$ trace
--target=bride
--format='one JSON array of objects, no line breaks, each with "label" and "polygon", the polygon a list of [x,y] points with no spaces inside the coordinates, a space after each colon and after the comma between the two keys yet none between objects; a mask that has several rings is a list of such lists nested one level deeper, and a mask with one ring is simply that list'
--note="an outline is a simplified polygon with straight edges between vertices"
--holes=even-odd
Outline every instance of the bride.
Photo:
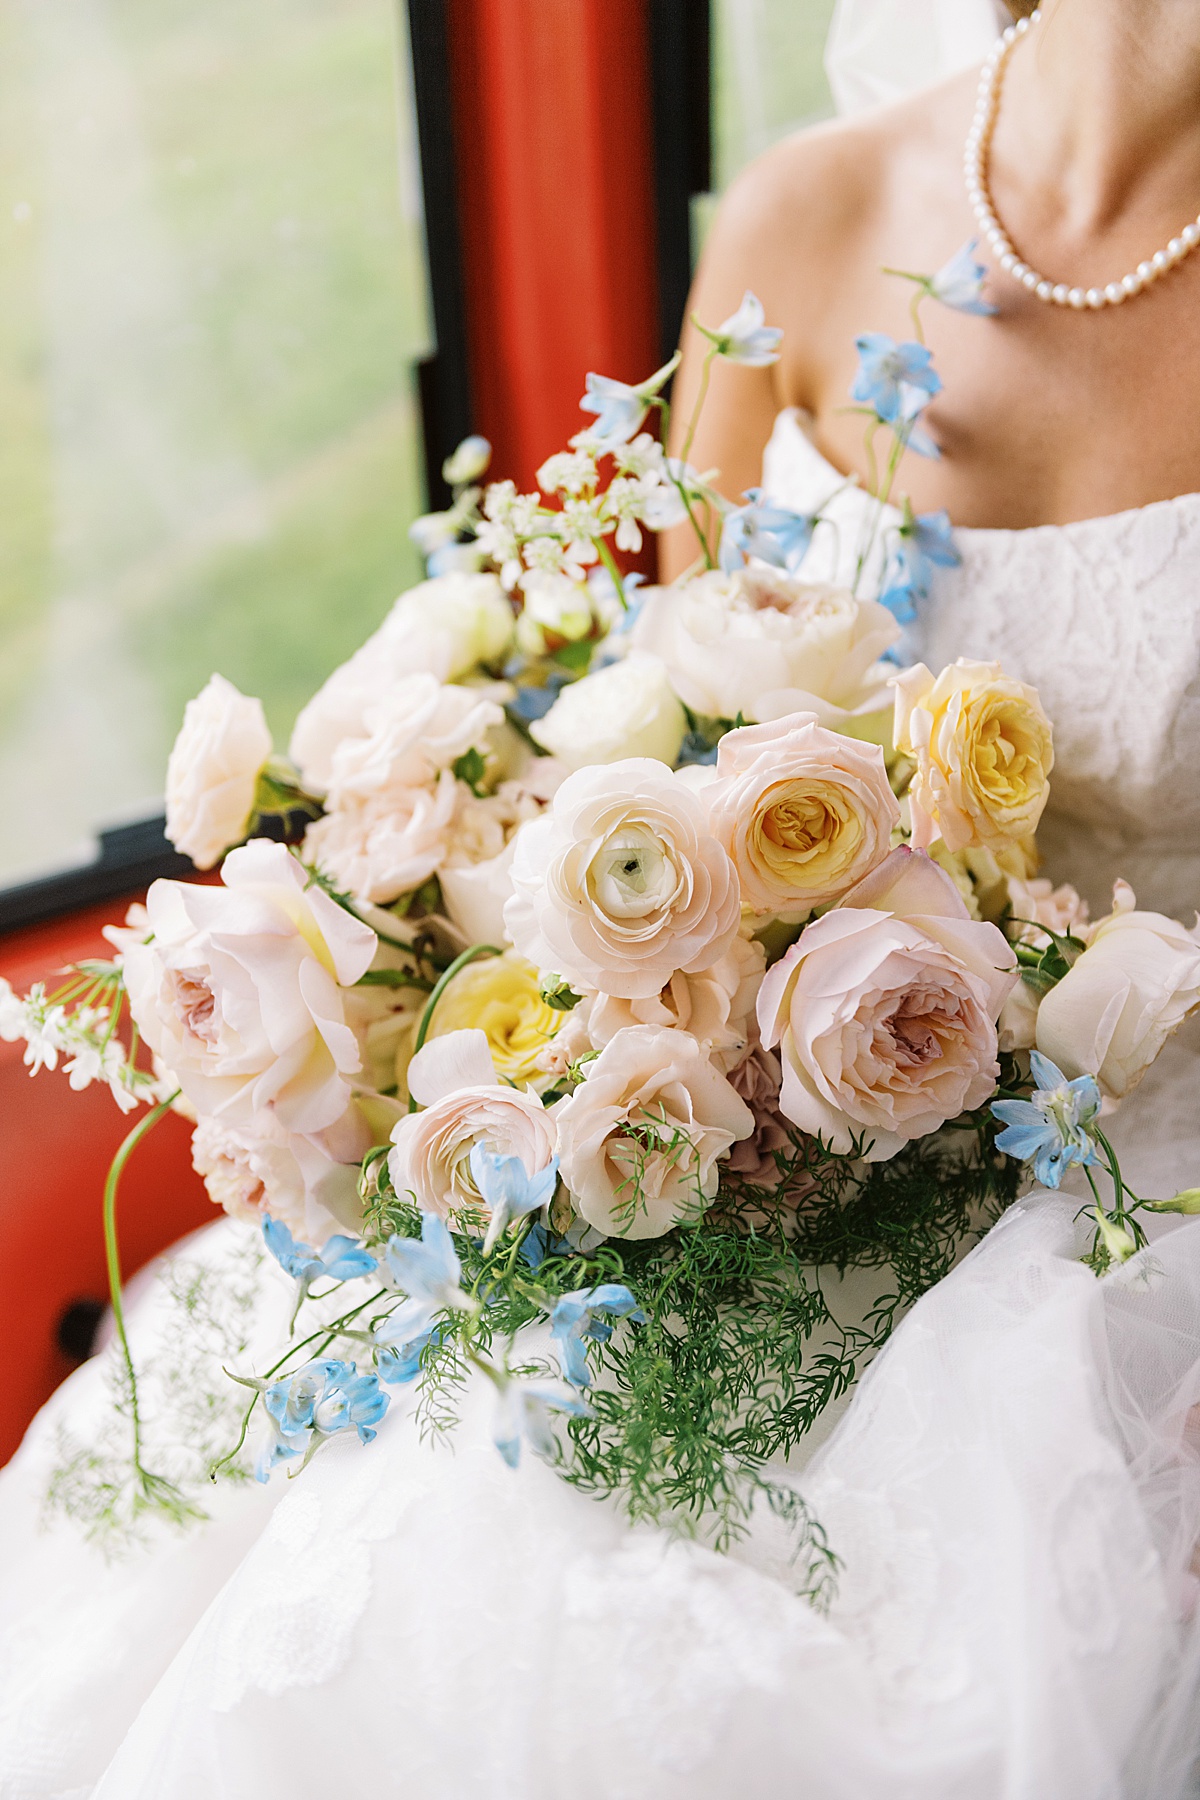
[{"label": "bride", "polygon": [[[1200,1526],[1200,1223],[1182,1223],[1100,1282],[1079,1261],[1071,1199],[1031,1195],[901,1324],[802,1482],[843,1563],[835,1599],[824,1615],[795,1593],[785,1545],[765,1518],[728,1557],[626,1524],[530,1458],[510,1472],[491,1449],[486,1396],[468,1388],[453,1455],[423,1446],[397,1403],[369,1456],[334,1441],[298,1484],[217,1491],[209,1523],[106,1565],[68,1526],[39,1531],[39,1502],[61,1426],[85,1429],[105,1404],[96,1364],[82,1369],[45,1409],[0,1484],[0,1797],[4,1800],[472,1800],[697,1800],[791,1794],[814,1800],[1161,1800],[1200,1792],[1200,1587],[1191,1566]],[[1040,834],[1052,870],[1102,908],[1118,871],[1147,906],[1190,919],[1200,882],[1200,359],[1192,355],[1200,257],[1164,256],[1164,272],[1117,285],[1195,213],[1200,193],[1200,21],[1187,0],[1051,0],[1002,67],[984,193],[1002,239],[987,320],[941,310],[931,330],[946,391],[927,415],[944,453],[910,473],[913,506],[951,512],[962,565],[944,572],[916,627],[927,661],[993,656],[1037,688],[1058,729],[1054,797]],[[721,369],[692,461],[718,467],[730,495],[757,483],[795,507],[853,520],[866,498],[843,478],[858,467],[858,425],[843,409],[856,324],[906,336],[905,297],[880,267],[937,268],[975,228],[959,171],[978,78],[966,73],[900,104],[783,144],[736,183],[710,238],[695,295],[701,316],[722,318],[751,286],[787,334],[777,370]],[[1170,1044],[1113,1132],[1138,1192],[1169,1195],[1200,1180],[1195,1110],[1200,1044],[1185,1031]],[[165,1330],[153,1287],[133,1309],[134,1355],[151,1360]],[[847,531],[818,535],[806,575],[835,579]],[[231,1241],[222,1222],[189,1252],[219,1265]],[[272,1338],[274,1288],[255,1297],[254,1330]],[[1057,283],[1084,289],[1083,306],[1055,303]]]}]

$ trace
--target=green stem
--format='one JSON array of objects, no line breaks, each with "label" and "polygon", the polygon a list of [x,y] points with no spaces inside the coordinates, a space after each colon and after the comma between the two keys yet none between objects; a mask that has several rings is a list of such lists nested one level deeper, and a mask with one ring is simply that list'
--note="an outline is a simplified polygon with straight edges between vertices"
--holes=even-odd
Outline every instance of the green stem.
[{"label": "green stem", "polygon": [[149,1112],[128,1134],[115,1154],[106,1179],[103,1197],[103,1230],[111,1306],[129,1387],[133,1435],[133,1460],[135,1469],[143,1484],[152,1479],[141,1462],[141,1427],[137,1391],[137,1379],[127,1334],[121,1292],[121,1276],[116,1225],[116,1202],[120,1178],[133,1151],[170,1108],[177,1097],[176,1093]]},{"label": "green stem", "polygon": [[706,402],[712,365],[719,352],[716,345],[711,345],[707,353],[702,368],[696,399],[686,432],[680,454],[680,461],[686,464],[688,460],[703,409]]},{"label": "green stem", "polygon": [[[472,961],[482,956],[498,956],[504,954],[500,948],[488,945],[475,945],[460,953],[445,970],[435,984],[421,1017],[414,1045],[414,1056],[423,1048],[437,1004],[448,984],[458,972]],[[417,1111],[417,1103],[410,1093],[408,1109],[410,1113]]]},{"label": "green stem", "polygon": [[601,561],[612,579],[622,609],[627,612],[629,608],[621,572],[611,548],[606,539],[597,539],[596,542]]}]

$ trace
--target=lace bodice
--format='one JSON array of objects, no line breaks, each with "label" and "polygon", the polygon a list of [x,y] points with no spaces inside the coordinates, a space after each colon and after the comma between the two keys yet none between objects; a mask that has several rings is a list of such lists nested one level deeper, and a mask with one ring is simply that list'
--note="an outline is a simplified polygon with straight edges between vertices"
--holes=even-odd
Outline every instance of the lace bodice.
[{"label": "lace bodice", "polygon": [[[1113,879],[1121,874],[1133,885],[1141,905],[1192,921],[1200,894],[1200,493],[1111,516],[1024,530],[958,529],[954,536],[963,561],[958,569],[940,570],[916,628],[913,648],[935,670],[960,655],[1000,660],[1010,674],[1035,686],[1054,725],[1056,754],[1051,800],[1039,834],[1049,873],[1078,887],[1096,911],[1106,911]],[[781,414],[764,458],[764,486],[772,496],[805,511],[823,506],[843,481],[805,434],[799,414]],[[824,509],[837,530],[819,529],[803,570],[807,578],[849,582],[866,511],[876,503],[856,487],[844,487]]]}]

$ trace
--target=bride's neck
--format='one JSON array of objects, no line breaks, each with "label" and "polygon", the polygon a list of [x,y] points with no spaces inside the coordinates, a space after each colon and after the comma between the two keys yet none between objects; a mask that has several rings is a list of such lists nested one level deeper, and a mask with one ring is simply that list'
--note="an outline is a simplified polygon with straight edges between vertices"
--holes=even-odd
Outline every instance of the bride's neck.
[{"label": "bride's neck", "polygon": [[1132,210],[1181,208],[1180,221],[1200,210],[1200,9],[1194,0],[1046,0],[1040,24],[1017,47],[1009,63],[993,152],[996,162],[1069,233],[1086,235],[1104,230]]}]

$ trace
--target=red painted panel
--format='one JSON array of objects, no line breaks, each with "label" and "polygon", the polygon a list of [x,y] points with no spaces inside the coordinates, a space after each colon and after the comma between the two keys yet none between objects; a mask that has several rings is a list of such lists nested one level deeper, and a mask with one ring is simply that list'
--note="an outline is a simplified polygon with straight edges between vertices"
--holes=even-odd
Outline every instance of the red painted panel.
[{"label": "red painted panel", "polygon": [[[104,1178],[113,1153],[138,1115],[122,1116],[104,1087],[72,1092],[63,1076],[44,1070],[32,1079],[22,1064],[23,1045],[0,1043],[0,1266],[5,1286],[6,1378],[0,1389],[0,1463],[12,1453],[32,1415],[74,1365],[56,1345],[56,1327],[65,1308],[77,1299],[103,1299],[107,1293],[101,1225],[101,1200]],[[190,1129],[184,1120],[168,1115],[131,1159],[122,1183],[118,1214],[123,1268],[127,1277],[187,1231],[213,1218],[213,1208],[190,1164]],[[100,927],[123,918],[128,901],[123,899],[0,939],[0,971],[19,993],[40,978],[51,984],[56,970],[83,957],[111,954]]]},{"label": "red painted panel", "polygon": [[494,470],[528,489],[541,462],[585,422],[577,407],[589,369],[627,380],[642,380],[656,365],[656,293],[647,0],[451,0],[451,52],[468,320],[478,427],[495,445]]}]

